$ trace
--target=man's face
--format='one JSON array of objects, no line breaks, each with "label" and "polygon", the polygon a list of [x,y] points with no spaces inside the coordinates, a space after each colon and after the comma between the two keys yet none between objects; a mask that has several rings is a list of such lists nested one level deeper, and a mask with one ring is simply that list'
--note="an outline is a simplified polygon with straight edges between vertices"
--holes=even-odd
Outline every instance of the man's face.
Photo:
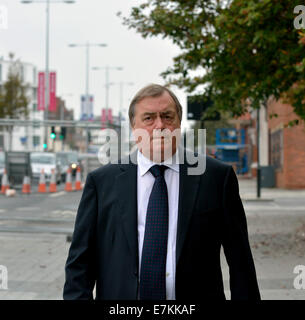
[{"label": "man's face", "polygon": [[[156,162],[161,162],[170,157],[176,152],[176,148],[180,140],[180,122],[175,103],[173,99],[166,90],[163,94],[157,97],[148,97],[144,98],[137,103],[135,107],[135,114],[132,129],[140,150],[146,157]],[[144,130],[145,135],[141,134]],[[173,133],[175,133],[175,137],[173,137]],[[142,139],[138,139],[140,135]]]}]

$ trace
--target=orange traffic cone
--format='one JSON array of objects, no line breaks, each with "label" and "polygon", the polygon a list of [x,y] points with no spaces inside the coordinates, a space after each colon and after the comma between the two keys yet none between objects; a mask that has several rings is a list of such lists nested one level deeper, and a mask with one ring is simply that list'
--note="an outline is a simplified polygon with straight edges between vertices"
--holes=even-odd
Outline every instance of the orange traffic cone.
[{"label": "orange traffic cone", "polygon": [[46,187],[45,178],[44,169],[41,170],[41,171],[39,183],[38,190],[39,193],[45,193],[46,191]]},{"label": "orange traffic cone", "polygon": [[49,188],[49,192],[55,192],[57,191],[56,180],[55,171],[53,168],[51,171],[51,178]]},{"label": "orange traffic cone", "polygon": [[31,193],[30,179],[29,176],[24,176],[23,182],[22,193],[27,194]]},{"label": "orange traffic cone", "polygon": [[4,169],[4,171],[1,182],[1,194],[5,194],[6,192],[7,189],[8,191],[9,187],[8,178],[6,169]]},{"label": "orange traffic cone", "polygon": [[81,171],[79,165],[77,168],[76,177],[75,186],[75,190],[82,190],[81,181]]},{"label": "orange traffic cone", "polygon": [[71,169],[69,168],[68,168],[66,176],[66,178],[65,191],[69,191],[68,192],[72,191],[71,173]]}]

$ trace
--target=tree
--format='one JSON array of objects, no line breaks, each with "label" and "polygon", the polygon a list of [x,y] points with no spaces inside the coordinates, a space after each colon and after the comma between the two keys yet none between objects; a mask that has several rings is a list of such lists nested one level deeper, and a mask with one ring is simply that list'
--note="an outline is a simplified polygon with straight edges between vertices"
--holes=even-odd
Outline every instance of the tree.
[{"label": "tree", "polygon": [[294,29],[294,8],[300,1],[290,0],[233,0],[229,1],[211,0],[148,0],[138,7],[133,7],[129,17],[123,17],[123,23],[141,34],[144,38],[154,36],[161,36],[169,39],[181,49],[181,53],[173,59],[173,66],[164,71],[162,75],[168,84],[174,84],[182,88],[186,88],[188,92],[200,91],[204,97],[212,99],[215,109],[231,111],[236,116],[243,114],[248,109],[249,103],[254,109],[266,104],[270,97],[277,99],[282,98],[293,106],[295,113],[305,120],[305,103],[304,99],[305,79],[305,31]]},{"label": "tree", "polygon": [[[19,119],[25,116],[26,118],[28,115],[28,109],[29,99],[27,95],[27,91],[29,88],[29,86],[23,82],[21,74],[21,64],[19,60],[14,60],[14,54],[10,53],[9,56],[10,60],[10,64],[7,79],[3,86],[0,86],[0,118],[15,119]],[[9,150],[11,150],[13,126],[7,126],[7,130],[9,131],[10,140],[9,145]]]}]

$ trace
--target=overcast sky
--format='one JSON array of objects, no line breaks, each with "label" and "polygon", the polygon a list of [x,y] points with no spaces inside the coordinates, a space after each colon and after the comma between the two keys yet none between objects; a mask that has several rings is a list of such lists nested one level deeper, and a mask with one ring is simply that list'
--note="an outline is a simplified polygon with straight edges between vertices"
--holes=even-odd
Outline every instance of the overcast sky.
[{"label": "overcast sky", "polygon": [[[160,77],[160,73],[172,65],[172,58],[179,53],[179,49],[169,41],[160,38],[144,39],[139,34],[123,25],[121,19],[116,15],[119,10],[126,16],[132,7],[144,1],[138,0],[76,0],[75,4],[56,3],[57,0],[52,1],[50,13],[50,70],[57,71],[57,95],[62,96],[66,100],[68,108],[74,108],[77,120],[80,113],[80,95],[85,93],[85,73],[86,69],[85,48],[69,48],[68,43],[84,43],[88,41],[94,43],[107,43],[107,48],[92,47],[90,54],[90,66],[122,66],[124,71],[110,70],[110,82],[118,83],[110,87],[110,99],[109,104],[116,116],[118,112],[120,103],[119,81],[134,82],[133,86],[124,85],[124,110],[126,114],[131,97],[142,87],[151,82],[163,84],[164,80]],[[17,57],[24,61],[35,64],[40,71],[45,69],[45,46],[46,24],[45,3],[41,3],[23,4],[18,0],[0,0],[0,5],[6,6],[8,10],[8,28],[0,31],[1,44],[0,49],[0,56],[7,58],[9,52],[14,52]],[[95,96],[94,115],[101,115],[101,108],[105,108],[105,70],[96,71],[90,70],[90,93]],[[190,126],[186,121],[186,95],[183,91],[173,87],[184,108],[184,115],[183,126]]]}]

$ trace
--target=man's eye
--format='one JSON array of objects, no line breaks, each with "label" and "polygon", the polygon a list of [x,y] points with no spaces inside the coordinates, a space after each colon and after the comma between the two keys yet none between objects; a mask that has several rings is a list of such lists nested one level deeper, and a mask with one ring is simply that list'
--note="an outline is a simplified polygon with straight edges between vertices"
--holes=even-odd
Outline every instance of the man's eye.
[{"label": "man's eye", "polygon": [[150,120],[152,119],[150,118],[152,117],[148,116],[144,118],[145,121]]}]

